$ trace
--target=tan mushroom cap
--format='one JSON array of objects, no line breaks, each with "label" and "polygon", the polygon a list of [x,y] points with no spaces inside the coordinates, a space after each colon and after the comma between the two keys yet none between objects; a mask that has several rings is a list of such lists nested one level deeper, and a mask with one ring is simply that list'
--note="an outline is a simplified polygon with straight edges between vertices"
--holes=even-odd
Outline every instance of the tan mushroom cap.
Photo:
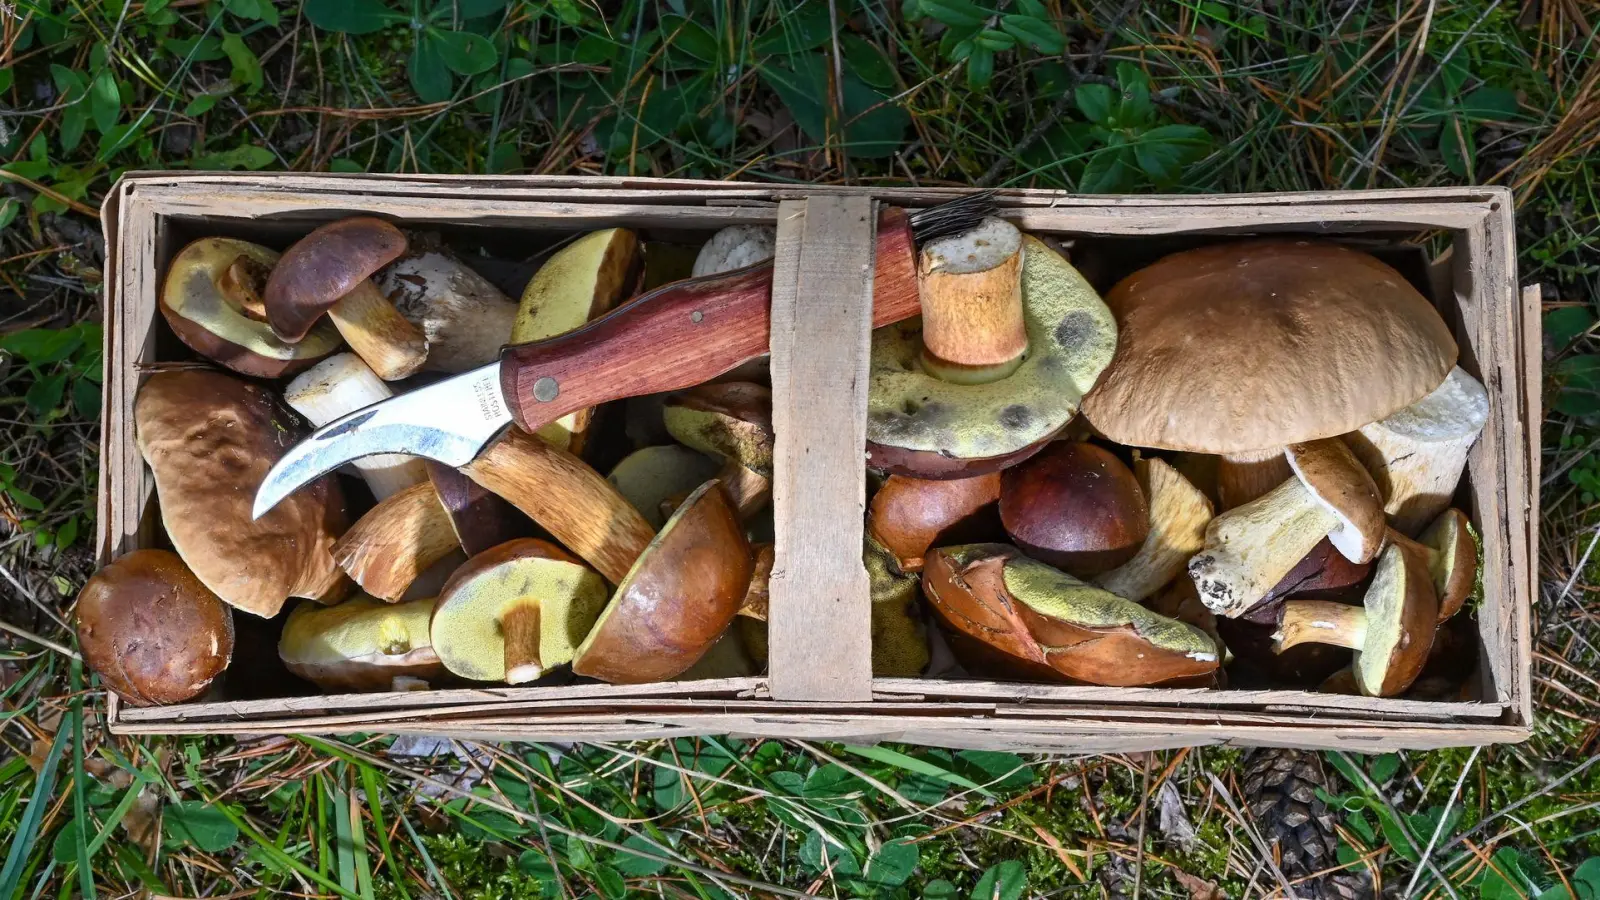
[{"label": "tan mushroom cap", "polygon": [[1330,242],[1266,239],[1212,246],[1173,254],[1123,279],[1105,298],[1117,319],[1119,339],[1116,356],[1096,387],[1084,400],[1083,413],[1104,436],[1122,444],[1220,454],[1243,453],[1347,433],[1413,404],[1442,383],[1457,359],[1457,346],[1440,314],[1397,271],[1370,255]]},{"label": "tan mushroom cap", "polygon": [[403,254],[407,248],[406,236],[394,224],[369,216],[354,216],[322,225],[290,247],[272,270],[263,295],[268,318],[274,331],[287,341],[302,340],[323,314],[341,299],[355,290],[380,269]]},{"label": "tan mushroom cap", "polygon": [[1317,440],[1286,447],[1285,455],[1291,469],[1315,500],[1335,516],[1339,523],[1326,537],[1349,560],[1359,563],[1368,562],[1377,556],[1382,547],[1388,531],[1381,497],[1370,475],[1359,463],[1343,442],[1334,440]]}]

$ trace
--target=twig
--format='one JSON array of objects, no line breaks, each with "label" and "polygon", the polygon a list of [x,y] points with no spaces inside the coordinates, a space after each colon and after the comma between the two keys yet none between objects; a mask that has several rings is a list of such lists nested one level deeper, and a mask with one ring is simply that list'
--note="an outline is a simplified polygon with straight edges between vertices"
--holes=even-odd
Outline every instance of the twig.
[{"label": "twig", "polygon": [[1206,776],[1229,809],[1245,827],[1246,833],[1262,857],[1263,861],[1276,878],[1283,889],[1286,897],[1294,898],[1295,894],[1290,882],[1274,860],[1270,849],[1253,824],[1243,813],[1239,806],[1234,801],[1226,787],[1216,775],[1206,771]]},{"label": "twig", "polygon": [[82,657],[79,653],[65,646],[42,637],[32,632],[0,619],[0,629],[21,638],[61,654],[71,659],[81,661]]},{"label": "twig", "polygon": [[1144,755],[1143,776],[1139,814],[1136,857],[1134,863],[1134,886],[1132,896],[1137,897],[1142,896],[1142,872],[1145,853],[1145,845],[1150,797],[1150,762],[1151,754],[1148,750]]},{"label": "twig", "polygon": [[17,183],[46,196],[88,217],[98,220],[100,211],[79,201],[69,198],[55,190],[23,176],[0,168],[0,178]]}]

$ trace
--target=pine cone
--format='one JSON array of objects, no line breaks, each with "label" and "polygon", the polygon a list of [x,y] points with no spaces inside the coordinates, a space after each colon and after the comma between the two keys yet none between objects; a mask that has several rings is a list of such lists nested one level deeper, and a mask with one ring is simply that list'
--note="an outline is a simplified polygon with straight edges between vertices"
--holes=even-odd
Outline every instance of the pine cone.
[{"label": "pine cone", "polygon": [[1243,798],[1264,840],[1276,847],[1281,871],[1294,885],[1295,895],[1306,900],[1357,900],[1374,896],[1371,881],[1365,870],[1346,870],[1315,878],[1307,877],[1336,865],[1337,836],[1334,817],[1316,791],[1333,792],[1319,753],[1292,749],[1255,748],[1249,751],[1244,759]]}]

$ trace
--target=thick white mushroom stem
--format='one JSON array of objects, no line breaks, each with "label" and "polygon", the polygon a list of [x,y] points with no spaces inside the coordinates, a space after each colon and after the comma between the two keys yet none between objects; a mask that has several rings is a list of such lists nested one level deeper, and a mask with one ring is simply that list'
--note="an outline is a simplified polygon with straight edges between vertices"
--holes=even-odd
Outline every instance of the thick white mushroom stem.
[{"label": "thick white mushroom stem", "polygon": [[425,368],[430,371],[457,373],[494,361],[502,347],[510,342],[518,306],[491,283],[432,240],[416,237],[412,241],[413,252],[393,262],[373,277],[379,289],[393,304],[400,314],[424,333],[428,349]]},{"label": "thick white mushroom stem", "polygon": [[1217,472],[1217,485],[1218,499],[1222,510],[1229,510],[1259,498],[1293,475],[1282,450],[1282,447],[1263,450],[1223,454],[1218,457]]},{"label": "thick white mushroom stem", "polygon": [[1366,643],[1368,615],[1364,607],[1330,601],[1312,600],[1292,600],[1285,603],[1278,630],[1273,636],[1275,652],[1281,652],[1298,644],[1313,643],[1327,644],[1361,651]]},{"label": "thick white mushroom stem", "polygon": [[965,233],[931,241],[921,252],[919,266],[924,369],[944,380],[965,385],[1000,380],[1017,369],[1028,347],[1021,296],[1022,240],[1017,227],[992,216]]},{"label": "thick white mushroom stem", "polygon": [[427,359],[428,347],[423,332],[408,322],[368,278],[328,309],[328,316],[353,351],[365,361],[382,380],[389,381],[403,379],[419,371]]},{"label": "thick white mushroom stem", "polygon": [[1210,500],[1174,467],[1159,458],[1142,458],[1135,461],[1134,472],[1147,499],[1149,512],[1149,532],[1134,557],[1121,565],[1092,579],[1100,587],[1126,599],[1138,602],[1145,600],[1182,573],[1188,560],[1204,546],[1206,530],[1214,515]]},{"label": "thick white mushroom stem", "polygon": [[544,672],[539,650],[541,605],[536,602],[521,602],[514,605],[503,613],[500,623],[504,641],[505,682],[514,685],[530,682],[542,676]]},{"label": "thick white mushroom stem", "polygon": [[[342,416],[393,396],[393,392],[361,358],[352,353],[341,353],[330,357],[302,373],[288,384],[284,396],[287,403],[315,426],[320,427]],[[398,454],[381,454],[356,460],[352,463],[379,502],[428,478],[422,459]]]}]

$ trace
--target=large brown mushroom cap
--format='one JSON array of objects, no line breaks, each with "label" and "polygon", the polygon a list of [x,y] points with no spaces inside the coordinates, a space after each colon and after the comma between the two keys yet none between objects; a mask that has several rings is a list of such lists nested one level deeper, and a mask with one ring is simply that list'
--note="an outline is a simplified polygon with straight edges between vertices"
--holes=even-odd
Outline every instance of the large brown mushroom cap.
[{"label": "large brown mushroom cap", "polygon": [[1117,318],[1119,338],[1116,356],[1095,389],[1084,400],[1084,414],[1108,439],[1128,445],[1223,454],[1261,450],[1350,432],[1416,402],[1442,383],[1458,357],[1456,344],[1440,314],[1397,271],[1369,255],[1334,243],[1273,239],[1224,244],[1173,254],[1123,279],[1105,298]]},{"label": "large brown mushroom cap", "polygon": [[406,237],[397,227],[383,220],[367,216],[356,216],[338,220],[318,227],[287,250],[272,271],[263,296],[268,319],[277,334],[289,341],[301,341],[324,314],[346,295],[354,291],[380,269],[403,254],[407,247]]},{"label": "large brown mushroom cap", "polygon": [[1034,558],[1079,577],[1089,577],[1117,567],[1136,555],[1150,528],[1147,500],[1136,477],[1116,456],[1101,447],[1084,442],[1056,441],[1032,459],[1002,473],[999,512],[1005,530],[1022,550]]},{"label": "large brown mushroom cap", "polygon": [[192,574],[177,555],[163,550],[140,550],[124,555],[92,576],[79,594],[76,609],[76,626],[85,661],[124,700],[138,706],[178,703],[199,696],[228,665],[235,644],[232,612]]},{"label": "large brown mushroom cap", "polygon": [[255,494],[270,467],[304,435],[302,425],[267,389],[218,372],[203,370],[176,370],[153,374],[138,392],[134,409],[137,443],[154,476],[164,528],[178,553],[202,583],[229,605],[267,618],[275,615],[290,595],[332,603],[349,588],[330,550],[348,522],[343,496],[334,476],[324,477],[299,489],[258,520],[251,517]]},{"label": "large brown mushroom cap", "polygon": [[330,691],[385,691],[395,689],[396,678],[432,682],[445,673],[429,639],[429,622],[433,607],[433,597],[392,605],[362,594],[330,607],[309,603],[299,604],[289,615],[279,639],[279,656],[289,671]]}]

